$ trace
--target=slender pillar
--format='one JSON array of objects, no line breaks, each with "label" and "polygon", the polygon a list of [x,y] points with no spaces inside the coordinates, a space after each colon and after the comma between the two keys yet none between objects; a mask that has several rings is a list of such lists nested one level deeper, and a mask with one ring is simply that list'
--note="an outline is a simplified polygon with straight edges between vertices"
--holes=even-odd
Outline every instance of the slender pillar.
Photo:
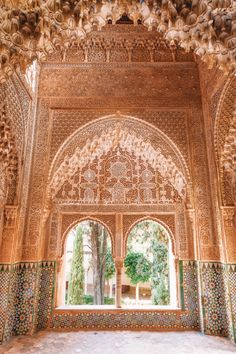
[{"label": "slender pillar", "polygon": [[121,304],[122,288],[122,273],[123,265],[124,261],[123,258],[117,258],[115,259],[116,277],[116,285],[115,300],[115,304],[117,308],[121,308]]},{"label": "slender pillar", "polygon": [[59,261],[58,259],[57,277],[58,281],[57,296],[56,306],[64,306],[65,304],[66,285],[66,276],[65,271],[66,259],[66,255],[65,253]]}]

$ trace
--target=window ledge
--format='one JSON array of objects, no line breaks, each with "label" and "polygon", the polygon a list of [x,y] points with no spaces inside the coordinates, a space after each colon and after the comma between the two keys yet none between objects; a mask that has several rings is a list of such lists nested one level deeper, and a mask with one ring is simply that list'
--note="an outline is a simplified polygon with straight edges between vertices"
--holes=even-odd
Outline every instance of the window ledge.
[{"label": "window ledge", "polygon": [[170,312],[175,313],[186,312],[186,311],[176,307],[166,306],[147,306],[143,307],[139,306],[122,306],[122,308],[118,308],[113,305],[68,305],[64,306],[60,306],[54,309],[54,313],[63,313],[68,312],[72,313],[81,312],[130,312],[134,311],[137,312],[150,312],[148,311],[157,312]]}]

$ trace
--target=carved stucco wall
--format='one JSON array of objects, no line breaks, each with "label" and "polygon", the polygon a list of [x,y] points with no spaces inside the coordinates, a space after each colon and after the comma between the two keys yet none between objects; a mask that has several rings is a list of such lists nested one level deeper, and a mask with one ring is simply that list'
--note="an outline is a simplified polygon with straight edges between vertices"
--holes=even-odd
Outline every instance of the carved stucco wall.
[{"label": "carved stucco wall", "polygon": [[[154,62],[151,62],[149,49],[141,50],[139,45],[133,43],[131,57],[125,47],[111,51],[112,62],[106,62],[106,49],[91,41],[88,54],[89,62],[84,62],[84,53],[76,51],[68,51],[64,62],[59,56],[53,56],[41,68],[35,114],[32,113],[31,124],[35,125],[35,131],[28,136],[27,156],[32,155],[32,165],[29,156],[27,168],[29,172],[26,179],[29,196],[27,208],[21,216],[27,222],[23,238],[19,238],[16,259],[23,261],[12,274],[10,269],[3,268],[1,275],[3,279],[14,276],[22,294],[17,301],[18,310],[24,302],[24,283],[28,284],[31,294],[27,300],[31,302],[31,307],[5,320],[5,341],[11,334],[30,333],[34,328],[65,326],[64,315],[52,316],[53,291],[55,274],[55,261],[60,255],[63,237],[70,226],[87,215],[94,215],[106,224],[114,235],[116,231],[116,212],[123,214],[124,232],[140,217],[156,215],[173,233],[176,244],[177,255],[180,260],[189,260],[184,267],[184,284],[185,300],[193,305],[193,317],[188,318],[188,328],[199,328],[199,321],[197,300],[198,296],[204,301],[200,303],[201,324],[202,330],[208,333],[226,335],[233,332],[233,314],[226,305],[225,289],[235,289],[234,268],[225,268],[220,264],[219,237],[214,226],[215,214],[207,159],[205,113],[202,108],[198,69],[197,64],[192,61],[191,55],[184,56],[179,52],[172,53],[168,50],[157,47],[154,54]],[[72,154],[80,142],[70,138],[78,131],[82,131],[84,141],[91,135],[91,131],[84,126],[110,115],[135,117],[139,123],[148,124],[161,131],[176,147],[177,155],[169,150],[174,161],[178,163],[177,156],[181,155],[188,172],[188,197],[184,204],[168,205],[133,205],[131,213],[126,206],[115,208],[109,215],[107,206],[103,205],[99,206],[99,215],[97,205],[48,205],[48,185],[56,166],[60,166],[66,154]],[[117,31],[122,43],[126,43],[127,35],[122,25]],[[187,287],[190,283],[194,290],[194,299],[189,293]],[[166,328],[170,328],[173,324],[168,313]],[[9,263],[9,256],[5,253],[1,263]],[[131,36],[140,35],[140,29],[133,29]],[[10,296],[11,290],[7,290],[3,282],[3,291]],[[14,297],[10,297],[8,301],[10,308],[14,302]],[[234,235],[230,220],[229,226],[232,240]],[[182,313],[178,318],[180,323],[186,319]],[[99,35],[106,38],[112,35],[105,32]],[[8,229],[9,236],[14,232],[11,225]],[[145,34],[144,43],[147,43],[149,34]],[[132,321],[136,322],[136,315],[132,314]],[[27,187],[22,183],[22,192]],[[116,29],[112,37],[117,38]],[[71,141],[71,145],[66,144],[67,139]],[[212,283],[218,284],[213,290]],[[159,324],[155,322],[154,327],[158,328]],[[8,306],[3,307],[7,313]]]},{"label": "carved stucco wall", "polygon": [[[72,154],[79,142],[74,141],[74,145],[62,147],[65,141],[84,125],[103,117],[117,114],[134,117],[140,122],[146,122],[157,128],[169,138],[182,156],[189,171],[187,209],[167,206],[157,207],[150,206],[145,209],[141,206],[135,206],[131,209],[142,216],[144,211],[146,215],[154,212],[166,218],[169,213],[175,220],[175,236],[178,249],[178,256],[184,259],[218,260],[219,256],[216,236],[212,229],[212,211],[204,135],[203,118],[197,65],[188,58],[186,63],[180,55],[177,62],[168,62],[162,61],[146,63],[146,52],[138,51],[138,62],[120,62],[119,50],[113,52],[113,63],[105,63],[105,55],[92,56],[89,63],[75,63],[75,53],[68,52],[66,64],[57,58],[42,66],[39,81],[37,124],[30,190],[28,223],[23,242],[23,260],[56,259],[59,253],[62,235],[61,228],[67,217],[78,221],[80,212],[97,214],[97,207],[85,206],[76,206],[56,207],[48,220],[47,188],[53,161],[57,153],[56,163],[60,166],[66,154]],[[89,129],[84,129],[82,140],[86,141],[91,134]],[[106,206],[99,206],[99,213],[107,214]],[[124,218],[128,225],[133,218],[132,213]],[[128,214],[124,207],[113,211]],[[114,216],[106,216],[111,225]],[[194,250],[194,244],[198,243],[198,248]],[[219,327],[217,334],[223,330]],[[64,154],[58,153],[61,148]],[[125,33],[118,34],[126,37]],[[111,228],[115,229],[115,222]]]},{"label": "carved stucco wall", "polygon": [[[205,157],[204,146],[198,144],[203,134],[201,104],[196,63],[190,62],[181,62],[167,64],[162,62],[145,64],[134,62],[130,63],[105,63],[105,58],[101,57],[95,63],[63,64],[48,63],[43,66],[39,86],[39,105],[38,116],[40,129],[38,133],[43,138],[37,140],[38,154],[35,161],[42,161],[42,156],[45,164],[37,173],[42,180],[47,181],[47,172],[50,166],[50,162],[67,137],[83,125],[94,119],[113,114],[118,110],[122,113],[144,120],[154,125],[165,133],[177,146],[194,174],[194,181],[201,186],[195,188],[196,193],[200,193],[199,206],[195,206],[197,211],[202,205],[210,215],[211,211],[210,201],[207,197],[209,189],[206,184],[207,176],[207,167],[204,161]],[[31,238],[24,244],[25,259],[37,257],[34,246],[38,237],[38,233],[36,225],[39,221],[38,212],[44,208],[45,196],[38,188],[34,191],[40,195],[31,201],[37,205],[31,207],[36,211],[30,218],[33,226],[29,225],[28,234]],[[200,212],[198,217],[202,219],[201,226],[203,258],[208,259],[218,257],[215,237],[212,233],[210,222],[211,218]],[[199,174],[198,165],[204,166],[203,170],[206,175],[201,178]],[[32,249],[32,254],[26,255],[28,249]],[[68,53],[66,62],[70,62],[70,54]],[[46,146],[50,140],[50,149],[46,150]],[[33,178],[32,183],[37,183]],[[68,80],[64,80],[66,76]]]}]

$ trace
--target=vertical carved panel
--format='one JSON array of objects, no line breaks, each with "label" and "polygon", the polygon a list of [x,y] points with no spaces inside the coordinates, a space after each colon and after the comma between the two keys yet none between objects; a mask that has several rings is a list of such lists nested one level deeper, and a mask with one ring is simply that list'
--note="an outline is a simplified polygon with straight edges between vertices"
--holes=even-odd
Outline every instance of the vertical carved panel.
[{"label": "vertical carved panel", "polygon": [[40,226],[43,210],[44,197],[47,174],[47,160],[49,125],[49,109],[46,101],[40,101],[38,115],[37,132],[34,151],[31,177],[28,222],[27,228],[23,243],[23,250],[22,259],[29,260],[35,260],[38,256],[38,248],[37,246],[39,242],[40,232]]},{"label": "vertical carved panel", "polygon": [[0,253],[0,258],[2,263],[4,263],[11,262],[13,254],[12,253],[14,244],[14,240],[16,235],[17,229],[16,231],[17,211],[17,207],[15,206],[5,206],[4,211],[4,220],[2,237],[2,241]]},{"label": "vertical carved panel", "polygon": [[197,230],[196,234],[200,247],[201,252],[200,257],[203,260],[219,260],[219,251],[216,239],[212,229],[212,212],[211,199],[206,151],[203,131],[201,119],[202,115],[201,111],[194,110],[190,127],[190,138],[192,150],[192,168],[193,178],[194,198],[196,214],[196,222]]},{"label": "vertical carved panel", "polygon": [[57,254],[59,247],[60,243],[58,230],[59,224],[58,226],[59,220],[59,216],[57,212],[53,212],[50,217],[50,220],[47,231],[50,235],[51,236],[47,237],[48,241],[47,250],[47,259],[55,259],[57,258]]}]

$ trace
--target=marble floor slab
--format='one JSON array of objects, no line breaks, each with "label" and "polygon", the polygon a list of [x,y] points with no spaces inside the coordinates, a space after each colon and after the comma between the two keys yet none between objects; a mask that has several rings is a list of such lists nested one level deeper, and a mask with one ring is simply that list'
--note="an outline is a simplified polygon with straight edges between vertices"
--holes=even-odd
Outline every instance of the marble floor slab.
[{"label": "marble floor slab", "polygon": [[143,354],[219,354],[236,353],[236,346],[231,343],[228,339],[220,337],[209,336],[205,336],[198,332],[136,332],[122,331],[100,332],[64,332],[42,331],[32,336],[15,337],[7,344],[0,347],[0,353],[18,354],[22,353],[27,354],[31,353],[50,354]]}]

